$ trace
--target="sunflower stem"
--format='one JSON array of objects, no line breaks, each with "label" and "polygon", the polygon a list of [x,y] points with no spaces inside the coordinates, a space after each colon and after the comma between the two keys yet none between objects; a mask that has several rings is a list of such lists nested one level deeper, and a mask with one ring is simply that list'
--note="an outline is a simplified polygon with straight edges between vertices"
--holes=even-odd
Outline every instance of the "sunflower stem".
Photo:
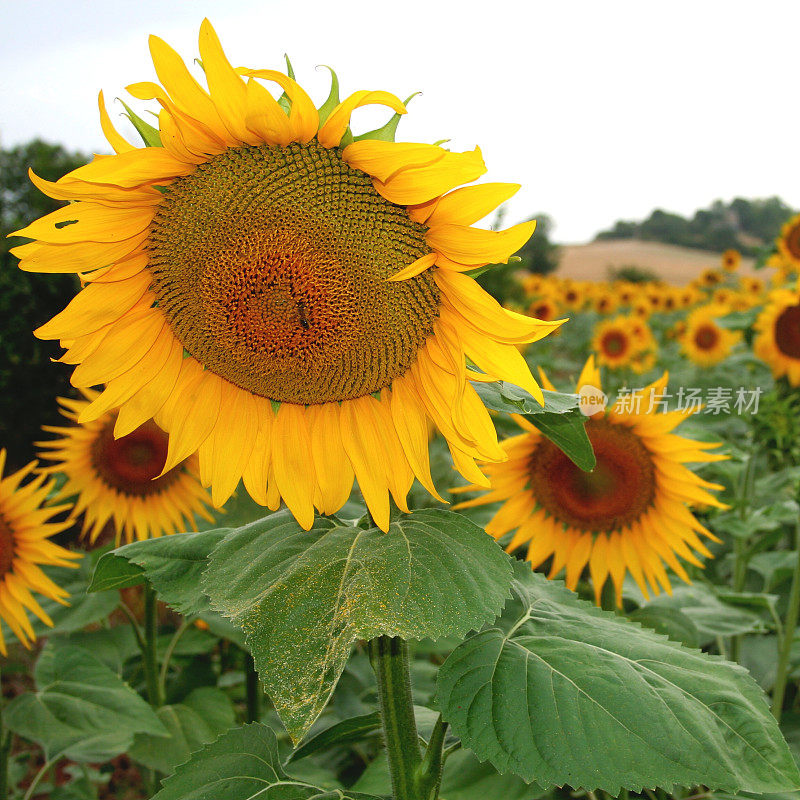
[{"label": "sunflower stem", "polygon": [[170,641],[165,653],[163,661],[161,665],[159,676],[159,693],[160,698],[166,698],[166,684],[171,660],[178,643],[185,632],[188,628],[190,622],[185,617]]},{"label": "sunflower stem", "polygon": [[[748,540],[737,535],[734,539],[734,567],[732,577],[732,588],[734,592],[742,592],[745,586],[747,566]],[[739,518],[744,522],[749,511],[753,472],[753,456],[750,455],[744,465],[739,490]],[[740,658],[743,634],[732,637],[730,652],[731,660],[738,662]]]},{"label": "sunflower stem", "polygon": [[2,676],[0,673],[0,800],[4,800],[8,795],[8,767],[11,749],[12,737],[11,731],[6,731],[3,721],[2,713],[4,702],[2,691]]},{"label": "sunflower stem", "polygon": [[261,697],[262,693],[257,672],[255,668],[253,656],[249,652],[245,652],[246,706],[247,723],[256,722],[260,719],[261,709]]},{"label": "sunflower stem", "polygon": [[157,709],[162,705],[162,700],[159,682],[159,671],[157,649],[157,633],[158,629],[157,606],[157,599],[155,591],[148,583],[144,591],[144,633],[145,649],[143,662],[149,703]]},{"label": "sunflower stem", "polygon": [[800,613],[800,521],[795,525],[794,544],[796,555],[788,604],[783,632],[780,642],[779,657],[776,676],[772,696],[772,715],[780,722],[789,668],[789,664],[794,635]]},{"label": "sunflower stem", "polygon": [[429,800],[437,795],[422,795],[418,785],[419,771],[423,761],[419,745],[411,691],[408,650],[406,642],[398,637],[382,636],[369,642],[370,660],[377,679],[379,708],[384,734],[389,764],[394,800]]}]

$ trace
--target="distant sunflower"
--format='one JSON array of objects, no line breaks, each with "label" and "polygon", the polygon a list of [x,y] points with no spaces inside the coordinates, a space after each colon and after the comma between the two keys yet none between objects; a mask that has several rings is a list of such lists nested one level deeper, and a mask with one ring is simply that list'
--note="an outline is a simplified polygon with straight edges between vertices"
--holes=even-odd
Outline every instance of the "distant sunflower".
[{"label": "distant sunflower", "polygon": [[554,298],[548,296],[544,296],[536,299],[529,305],[528,312],[531,316],[544,321],[551,321],[556,319],[560,313],[558,304]]},{"label": "distant sunflower", "polygon": [[753,344],[755,354],[769,365],[776,378],[785,376],[792,386],[800,386],[800,295],[797,290],[777,289],[770,293],[766,304],[753,326],[756,334]]},{"label": "distant sunflower", "polygon": [[776,242],[778,253],[782,258],[783,262],[795,270],[800,269],[800,213],[786,222],[782,228],[781,233]]},{"label": "distant sunflower", "polygon": [[[434,495],[426,441],[430,418],[448,441],[456,468],[470,480],[480,479],[476,462],[503,458],[490,417],[467,378],[465,354],[487,375],[522,386],[543,403],[543,396],[516,345],[538,340],[560,326],[506,311],[465,273],[483,265],[506,262],[533,234],[534,221],[497,232],[470,227],[520,188],[512,183],[460,187],[486,172],[480,150],[455,154],[435,145],[389,141],[405,105],[386,91],[359,91],[339,103],[335,79],[329,100],[318,109],[294,79],[274,70],[233,69],[208,21],[200,29],[200,54],[208,90],[197,82],[176,52],[155,36],[149,40],[159,84],[145,82],[127,87],[135,97],[160,103],[159,130],[148,134],[157,146],[136,149],[114,130],[101,100],[101,125],[117,155],[99,157],[54,183],[31,177],[51,197],[76,201],[14,234],[38,240],[15,249],[23,270],[82,273],[88,286],[36,335],[62,341],[76,388],[106,384],[106,390],[80,413],[83,423],[119,406],[116,436],[132,432],[151,417],[170,434],[165,473],[198,451],[201,475],[211,475],[213,503],[220,506],[241,480],[257,502],[276,509],[282,498],[303,527],[311,528],[315,509],[333,514],[347,501],[355,476],[374,519],[384,531],[389,525],[389,492],[402,510],[414,476]],[[378,103],[396,112],[385,128],[353,139],[348,123],[355,108]],[[276,101],[260,82],[277,83],[285,93]]]},{"label": "distant sunflower", "polygon": [[588,293],[585,286],[573,282],[569,282],[562,286],[559,299],[565,309],[578,311],[584,308],[587,301]]},{"label": "distant sunflower", "polygon": [[727,272],[735,272],[741,264],[741,254],[736,249],[729,249],[722,254],[721,263],[722,268]]},{"label": "distant sunflower", "polygon": [[611,368],[620,368],[629,365],[632,359],[638,351],[639,347],[628,318],[624,317],[617,318],[600,322],[595,328],[591,347],[597,354],[598,363]]},{"label": "distant sunflower", "polygon": [[[671,588],[668,566],[683,580],[690,581],[680,559],[702,567],[695,553],[712,556],[697,534],[719,541],[697,521],[689,507],[698,503],[725,508],[707,489],[718,490],[724,487],[705,481],[683,465],[688,462],[711,462],[727,457],[705,452],[718,444],[690,440],[671,433],[693,410],[661,412],[655,400],[666,391],[666,375],[642,391],[618,400],[614,406],[587,419],[586,428],[598,461],[594,472],[583,472],[522,416],[514,419],[524,432],[501,443],[509,460],[486,466],[492,484],[488,493],[455,506],[461,508],[499,502],[503,504],[485,529],[497,539],[516,529],[507,549],[510,553],[527,544],[527,558],[535,569],[552,557],[549,575],[551,579],[565,569],[567,586],[574,590],[587,564],[598,605],[604,585],[610,576],[615,588],[617,605],[621,605],[624,576],[629,572],[646,597]],[[577,388],[588,385],[601,389],[600,376],[590,356],[579,379]],[[477,491],[480,487],[472,485],[457,491]]]},{"label": "distant sunflower", "polygon": [[[33,462],[21,470],[0,480],[0,618],[25,647],[29,647],[36,637],[28,616],[28,610],[46,624],[52,626],[52,621],[33,595],[32,591],[66,606],[68,593],[56,584],[41,570],[40,566],[74,566],[73,560],[81,558],[81,554],[73,553],[50,541],[50,537],[70,526],[70,521],[55,523],[48,521],[55,515],[69,508],[70,504],[42,507],[53,488],[44,475],[32,476],[37,462]],[[6,452],[3,448],[0,452],[0,477],[5,469]],[[7,652],[2,629],[0,625],[0,653],[5,656]]]},{"label": "distant sunflower", "polygon": [[113,435],[119,415],[111,410],[92,422],[78,424],[79,415],[97,398],[98,392],[84,390],[85,400],[59,399],[63,415],[74,424],[67,427],[45,427],[47,431],[61,435],[59,439],[39,443],[45,450],[39,457],[54,462],[46,471],[65,475],[66,479],[56,497],[66,499],[78,496],[71,517],[83,516],[83,534],[93,544],[108,522],[113,522],[117,542],[128,542],[196,529],[195,514],[214,520],[205,508],[211,505],[211,499],[200,483],[196,454],[162,474],[168,451],[168,436],[152,421],[146,422],[137,429],[118,438]]},{"label": "distant sunflower", "polygon": [[593,302],[593,306],[595,311],[600,314],[607,315],[614,313],[617,309],[619,305],[618,301],[614,294],[609,290],[605,288],[601,288],[594,297]]},{"label": "distant sunflower", "polygon": [[711,366],[720,362],[729,356],[732,348],[741,338],[741,333],[723,328],[717,324],[716,319],[728,313],[728,307],[721,305],[709,304],[697,308],[688,315],[686,322],[686,327],[681,337],[682,350],[692,362],[700,366]]},{"label": "distant sunflower", "polygon": [[764,291],[764,281],[758,277],[744,276],[740,278],[740,287],[742,291],[752,296],[757,300]]},{"label": "distant sunflower", "polygon": [[716,269],[706,269],[699,275],[697,280],[700,286],[707,288],[714,288],[724,281],[724,276],[722,272]]}]

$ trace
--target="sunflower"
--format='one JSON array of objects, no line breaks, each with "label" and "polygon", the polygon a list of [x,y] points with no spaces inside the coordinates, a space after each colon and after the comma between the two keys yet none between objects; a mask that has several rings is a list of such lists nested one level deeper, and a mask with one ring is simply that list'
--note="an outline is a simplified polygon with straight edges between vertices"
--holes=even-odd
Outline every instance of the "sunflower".
[{"label": "sunflower", "polygon": [[[646,597],[672,588],[665,565],[686,581],[690,580],[679,558],[696,566],[703,566],[695,554],[712,556],[697,534],[719,541],[695,517],[689,507],[698,503],[725,508],[708,490],[724,488],[704,480],[683,465],[688,462],[711,462],[727,457],[705,452],[718,445],[683,438],[671,431],[697,409],[661,413],[656,399],[666,391],[666,375],[642,391],[618,399],[614,406],[587,419],[586,428],[598,461],[593,472],[583,472],[522,416],[514,419],[524,432],[501,443],[509,460],[486,466],[492,484],[488,493],[460,504],[457,509],[501,501],[502,505],[485,529],[497,539],[516,529],[507,549],[511,553],[527,543],[527,558],[535,569],[552,557],[549,574],[552,579],[565,568],[567,587],[574,589],[588,563],[597,604],[609,576],[614,583],[617,605],[621,605],[624,574],[630,573]],[[579,379],[578,388],[588,385],[601,389],[599,372],[590,356]],[[461,487],[458,491],[475,491],[480,486]]]},{"label": "sunflower", "polygon": [[[73,560],[82,558],[81,554],[73,553],[50,541],[48,538],[70,526],[70,521],[55,523],[48,521],[55,515],[69,508],[69,504],[41,508],[53,487],[44,474],[32,477],[37,463],[33,462],[17,472],[0,480],[0,619],[26,648],[36,638],[28,616],[28,610],[46,624],[52,626],[52,620],[33,596],[32,591],[66,606],[67,592],[54,583],[39,567],[43,565],[73,567]],[[0,653],[5,656],[7,652],[2,626],[0,624]],[[6,452],[3,448],[0,452],[0,477],[5,469]]]},{"label": "sunflower", "polygon": [[707,304],[696,309],[689,314],[686,321],[686,327],[681,337],[682,350],[689,357],[691,361],[700,366],[711,366],[718,363],[727,358],[732,348],[741,338],[741,332],[728,330],[719,326],[715,319],[728,313],[728,308],[722,305],[714,304]]},{"label": "sunflower", "polygon": [[566,309],[578,311],[582,309],[586,303],[588,295],[588,291],[585,285],[570,281],[564,283],[559,294],[560,301]]},{"label": "sunflower", "polygon": [[195,513],[212,522],[214,520],[205,507],[211,505],[211,499],[201,485],[197,470],[197,456],[193,455],[167,472],[163,472],[168,448],[168,436],[151,420],[118,438],[113,435],[118,416],[115,410],[107,412],[97,419],[81,424],[77,422],[82,413],[98,395],[96,391],[84,390],[85,400],[59,399],[62,415],[73,423],[67,427],[45,427],[46,431],[61,435],[59,439],[37,443],[46,450],[39,457],[55,463],[45,468],[48,473],[62,473],[66,478],[56,497],[65,499],[78,496],[71,517],[83,514],[83,534],[93,544],[109,521],[113,522],[117,544],[196,529]]},{"label": "sunflower", "polygon": [[639,344],[630,324],[630,318],[619,316],[611,320],[606,320],[599,323],[595,328],[591,348],[597,352],[598,363],[611,368],[621,368],[629,365],[632,359],[640,350]]},{"label": "sunflower", "polygon": [[764,281],[758,277],[742,276],[740,279],[740,287],[741,291],[751,296],[754,301],[757,302],[764,291]]},{"label": "sunflower", "polygon": [[[232,68],[208,20],[200,29],[200,56],[209,90],[198,84],[176,52],[155,36],[149,42],[160,84],[140,82],[127,88],[136,98],[160,103],[159,129],[148,134],[157,146],[136,148],[115,132],[100,98],[101,124],[117,155],[100,157],[53,183],[31,177],[51,197],[76,201],[15,233],[36,240],[14,250],[26,271],[82,273],[87,285],[65,310],[35,332],[42,338],[62,340],[75,387],[107,386],[80,414],[82,424],[120,407],[114,435],[130,433],[152,417],[170,435],[164,474],[198,451],[201,474],[211,478],[213,504],[224,504],[241,478],[256,502],[275,510],[283,500],[306,530],[313,524],[314,509],[333,514],[347,501],[355,476],[377,525],[389,528],[389,492],[402,510],[415,475],[438,498],[429,473],[426,420],[431,419],[447,439],[457,470],[479,481],[477,462],[503,458],[490,417],[467,378],[465,354],[489,377],[517,383],[543,403],[542,393],[516,346],[540,339],[559,326],[506,311],[464,273],[486,264],[505,263],[533,233],[534,221],[496,232],[471,227],[520,187],[496,183],[463,187],[486,172],[480,150],[455,154],[435,145],[389,141],[405,105],[386,91],[359,91],[339,103],[335,75],[330,98],[318,109],[294,79],[275,70]],[[385,128],[354,138],[348,127],[354,109],[378,103],[396,112]],[[277,102],[260,81],[277,84],[285,92]]]},{"label": "sunflower", "polygon": [[800,294],[797,290],[785,289],[777,289],[770,293],[766,304],[753,326],[756,336],[753,343],[754,353],[769,365],[776,378],[785,376],[792,386],[800,386]]},{"label": "sunflower", "polygon": [[703,271],[696,280],[699,286],[707,288],[714,288],[724,281],[723,273],[716,269],[709,268]]},{"label": "sunflower", "polygon": [[782,258],[783,263],[796,271],[800,268],[800,213],[786,222],[782,228],[781,233],[776,242],[778,253]]},{"label": "sunflower", "polygon": [[534,300],[528,307],[528,313],[535,318],[547,321],[551,321],[556,319],[560,313],[558,304],[554,298],[546,295]]},{"label": "sunflower", "polygon": [[721,261],[722,269],[731,273],[736,271],[740,265],[741,261],[741,254],[736,249],[728,249],[722,254]]},{"label": "sunflower", "polygon": [[600,314],[607,315],[614,313],[617,309],[619,304],[617,299],[613,292],[606,287],[602,287],[597,292],[593,299],[593,307],[596,312]]}]

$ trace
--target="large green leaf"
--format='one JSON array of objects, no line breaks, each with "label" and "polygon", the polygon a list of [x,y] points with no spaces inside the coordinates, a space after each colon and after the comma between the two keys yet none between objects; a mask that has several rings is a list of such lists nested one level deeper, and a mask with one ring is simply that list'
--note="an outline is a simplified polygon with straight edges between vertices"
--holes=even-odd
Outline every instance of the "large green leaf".
[{"label": "large green leaf", "polygon": [[545,402],[543,406],[531,395],[520,387],[510,383],[501,381],[487,383],[477,381],[472,383],[473,387],[485,405],[491,409],[508,413],[529,414],[539,414],[548,413],[559,414],[577,410],[579,406],[579,396],[575,394],[568,394],[545,390],[543,392]]},{"label": "large green leaf", "polygon": [[755,682],[743,668],[689,649],[579,599],[575,594],[520,564],[512,587],[517,600],[508,608],[507,631],[496,628],[483,631],[456,648],[440,670],[438,695],[443,715],[469,748],[503,772],[509,771],[544,785],[562,785],[605,790],[616,796],[622,788],[635,789],[701,784],[727,791],[775,792],[800,788],[800,774]]},{"label": "large green leaf", "polygon": [[152,800],[257,800],[362,800],[378,800],[373,796],[335,790],[328,792],[291,777],[284,772],[280,760],[276,736],[271,729],[257,722],[227,732],[192,755],[188,762],[178,767],[173,775],[163,782],[163,787]]},{"label": "large green leaf", "polygon": [[580,411],[573,411],[568,413],[548,413],[527,415],[526,419],[539,430],[562,451],[581,469],[585,471],[592,471],[596,465],[596,458],[585,427],[587,418]]},{"label": "large green leaf", "polygon": [[179,765],[187,761],[192,753],[203,745],[212,742],[220,735],[234,726],[236,722],[235,708],[226,694],[216,688],[204,687],[193,691],[179,704],[163,706],[156,713],[169,734],[169,738],[157,737],[147,734],[138,734],[129,753],[132,758],[150,769],[169,774]]},{"label": "large green leaf", "polygon": [[150,582],[162,600],[183,614],[192,614],[208,609],[208,602],[200,588],[200,577],[207,564],[209,554],[230,530],[225,528],[195,533],[176,534],[159,538],[134,542],[103,555],[97,565],[89,590],[95,592],[135,585],[146,580]]},{"label": "large green leaf", "polygon": [[495,619],[508,595],[512,572],[510,560],[483,530],[459,514],[441,510],[424,510],[392,521],[388,532],[345,524],[334,518],[317,518],[311,530],[305,532],[288,512],[281,512],[230,533],[212,553],[202,586],[216,608],[244,630],[263,682],[295,743],[300,740],[326,705],[355,641],[386,635],[415,639],[462,635]]},{"label": "large green leaf", "polygon": [[136,733],[166,736],[168,732],[149,705],[114,673],[87,651],[72,645],[60,647],[46,646],[37,664],[35,674],[37,691],[21,695],[10,702],[3,712],[3,719],[7,727],[23,737],[41,744],[48,758],[62,755],[77,761],[104,761],[128,750]]}]

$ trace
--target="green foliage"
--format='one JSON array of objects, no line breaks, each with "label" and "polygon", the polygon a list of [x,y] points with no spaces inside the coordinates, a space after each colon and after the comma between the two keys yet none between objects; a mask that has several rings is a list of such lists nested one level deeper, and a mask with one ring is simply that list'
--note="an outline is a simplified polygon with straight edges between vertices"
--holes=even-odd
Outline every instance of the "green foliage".
[{"label": "green foliage", "polygon": [[383,635],[415,639],[461,636],[495,618],[508,594],[511,575],[510,561],[483,530],[455,512],[427,510],[394,519],[387,534],[374,527],[347,525],[333,518],[317,518],[311,531],[304,531],[286,511],[231,532],[212,553],[201,585],[214,606],[244,630],[260,676],[286,728],[295,742],[303,738],[326,704],[343,669],[352,646],[357,638],[370,639]]},{"label": "green foliage", "polygon": [[520,250],[518,254],[522,262],[521,266],[533,274],[547,275],[556,271],[559,265],[560,257],[560,247],[551,241],[553,221],[547,214],[541,213],[531,218],[537,221],[535,233]]},{"label": "green foliage", "polygon": [[36,665],[35,678],[38,691],[21,695],[10,702],[3,712],[3,720],[6,726],[17,734],[40,744],[49,760],[60,754],[76,761],[102,761],[127,751],[138,733],[166,737],[167,731],[152,709],[112,671],[87,651],[72,645],[60,647],[47,646]]},{"label": "green foliage", "polygon": [[608,281],[624,281],[634,283],[638,283],[659,282],[658,275],[650,269],[633,264],[627,264],[617,267],[608,266],[607,273]]},{"label": "green foliage", "polygon": [[31,332],[62,310],[79,286],[73,275],[40,275],[19,271],[17,259],[9,253],[10,249],[26,242],[20,238],[6,239],[8,234],[23,227],[39,216],[52,212],[65,204],[44,196],[29,180],[28,167],[41,177],[53,181],[88,161],[87,157],[37,139],[10,149],[0,150],[0,319],[4,320],[0,340],[0,445],[8,449],[10,467],[20,467],[34,457],[31,442],[39,439],[41,424],[56,424],[59,419],[55,398],[70,393],[67,368],[53,364],[50,359],[60,357],[60,350],[55,343],[39,341]]},{"label": "green foliage", "polygon": [[129,751],[131,757],[149,769],[168,774],[172,773],[177,766],[186,762],[194,751],[211,742],[236,724],[235,709],[229,697],[217,688],[205,687],[193,691],[179,704],[162,706],[156,712],[170,738],[144,733],[137,734]]},{"label": "green foliage", "polygon": [[701,784],[727,791],[788,791],[800,788],[800,774],[757,685],[742,668],[686,648],[577,598],[563,587],[520,564],[514,582],[515,599],[504,615],[505,630],[491,627],[458,646],[440,670],[438,685],[442,712],[466,745],[497,768],[546,784],[601,789],[616,796],[621,790]]},{"label": "green foliage", "polygon": [[657,209],[643,222],[619,221],[610,229],[597,234],[596,239],[601,240],[626,239],[639,239],[721,252],[727,249],[736,249],[748,255],[756,255],[763,246],[770,244],[778,235],[784,222],[795,212],[778,197],[750,200],[738,198],[727,204],[720,200],[715,201],[709,208],[696,211],[691,219]]},{"label": "green foliage", "polygon": [[256,723],[231,730],[209,745],[197,752],[170,777],[163,782],[163,788],[152,800],[249,800],[273,798],[284,800],[379,800],[374,797],[356,793],[336,791],[329,792],[287,775],[283,769],[274,732],[264,725]]}]

